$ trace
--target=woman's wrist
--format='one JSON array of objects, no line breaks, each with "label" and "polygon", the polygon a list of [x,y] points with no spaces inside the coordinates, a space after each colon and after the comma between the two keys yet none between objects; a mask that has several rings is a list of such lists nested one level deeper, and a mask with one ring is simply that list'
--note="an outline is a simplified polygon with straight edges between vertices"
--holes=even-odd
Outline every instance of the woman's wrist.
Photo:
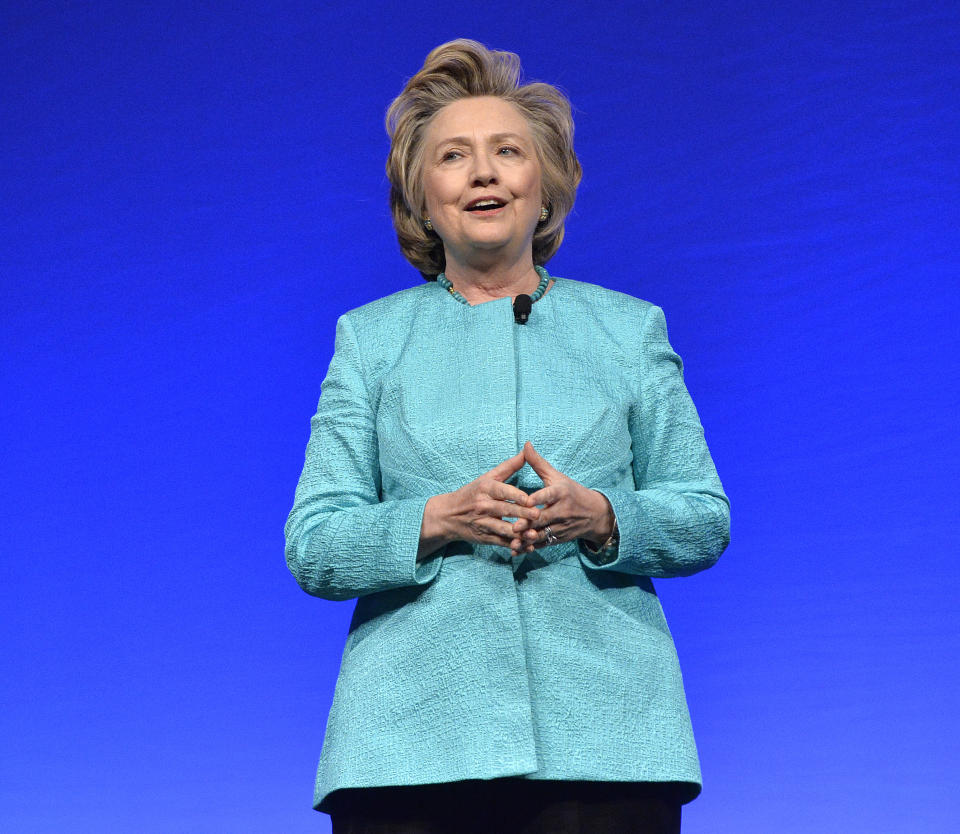
[{"label": "woman's wrist", "polygon": [[418,562],[422,561],[449,542],[446,533],[445,516],[445,500],[449,494],[440,494],[430,497],[424,507],[417,558]]},{"label": "woman's wrist", "polygon": [[583,539],[596,550],[601,549],[614,534],[616,527],[616,516],[608,499],[600,492],[592,490],[602,503],[602,507],[595,515],[596,522],[593,528]]}]

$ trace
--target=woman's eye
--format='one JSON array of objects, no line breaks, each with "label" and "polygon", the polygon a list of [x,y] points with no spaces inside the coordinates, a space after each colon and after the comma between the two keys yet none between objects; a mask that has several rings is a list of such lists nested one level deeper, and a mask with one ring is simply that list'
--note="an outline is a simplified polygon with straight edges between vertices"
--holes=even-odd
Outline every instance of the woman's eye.
[{"label": "woman's eye", "polygon": [[456,159],[461,156],[460,152],[456,151],[446,151],[442,157],[442,161],[446,161]]},{"label": "woman's eye", "polygon": [[505,147],[501,147],[498,151],[499,154],[504,155],[513,155],[517,152],[515,148],[506,146]]}]

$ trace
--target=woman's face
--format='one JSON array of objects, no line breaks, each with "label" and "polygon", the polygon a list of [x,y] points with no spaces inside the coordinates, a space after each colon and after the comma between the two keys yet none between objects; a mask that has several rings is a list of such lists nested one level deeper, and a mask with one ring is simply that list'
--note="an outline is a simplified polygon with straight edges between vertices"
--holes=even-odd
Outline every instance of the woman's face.
[{"label": "woman's face", "polygon": [[443,243],[447,263],[480,264],[513,263],[528,251],[532,259],[532,240],[541,212],[541,171],[532,134],[526,119],[512,104],[495,97],[474,97],[454,102],[438,111],[425,131],[423,180],[426,212]]}]

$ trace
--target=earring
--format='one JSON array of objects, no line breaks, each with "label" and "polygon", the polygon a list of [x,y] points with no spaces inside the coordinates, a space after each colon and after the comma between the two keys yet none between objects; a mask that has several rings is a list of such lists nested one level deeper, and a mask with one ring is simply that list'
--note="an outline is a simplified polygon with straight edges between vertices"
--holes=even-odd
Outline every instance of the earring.
[{"label": "earring", "polygon": [[539,219],[539,222],[545,222],[549,217],[549,210],[546,206],[542,206]]},{"label": "earring", "polygon": [[423,226],[426,231],[433,231],[433,226],[431,221],[429,217],[423,221]]}]

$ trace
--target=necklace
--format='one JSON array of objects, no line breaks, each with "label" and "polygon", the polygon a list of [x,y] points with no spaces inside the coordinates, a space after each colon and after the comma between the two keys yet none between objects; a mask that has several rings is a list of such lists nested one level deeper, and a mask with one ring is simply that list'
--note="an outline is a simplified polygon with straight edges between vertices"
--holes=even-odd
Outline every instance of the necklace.
[{"label": "necklace", "polygon": [[[534,267],[536,272],[540,278],[539,284],[530,297],[532,303],[537,302],[543,295],[546,290],[551,278],[546,269],[538,265]],[[466,298],[454,289],[451,281],[446,276],[444,272],[437,276],[436,282],[446,290],[459,302],[465,305],[471,306]]]}]

